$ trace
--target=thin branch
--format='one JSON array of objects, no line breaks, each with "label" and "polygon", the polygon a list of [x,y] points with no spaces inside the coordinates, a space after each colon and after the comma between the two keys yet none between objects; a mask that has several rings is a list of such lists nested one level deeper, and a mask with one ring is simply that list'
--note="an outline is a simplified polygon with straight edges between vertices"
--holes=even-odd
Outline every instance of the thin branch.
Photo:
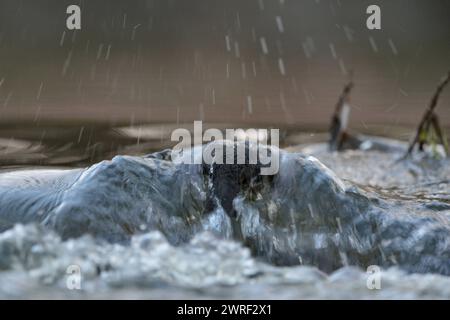
[{"label": "thin branch", "polygon": [[434,130],[440,143],[444,149],[446,155],[449,155],[448,144],[442,130],[440,126],[438,116],[437,118],[436,114],[433,114],[433,118],[432,116],[430,123],[431,121]]},{"label": "thin branch", "polygon": [[421,137],[423,131],[428,132],[434,113],[436,107],[438,103],[439,98],[442,92],[445,87],[450,81],[450,73],[449,71],[439,84],[433,96],[431,101],[422,118],[416,131],[414,138],[410,144],[405,157],[409,156],[412,152],[416,144],[419,144],[419,148],[422,149],[425,142]]},{"label": "thin branch", "polygon": [[335,107],[334,113],[332,117],[329,132],[330,136],[329,145],[329,149],[334,151],[335,150],[340,150],[347,136],[347,134],[342,126],[342,121],[341,116],[344,106],[349,100],[351,91],[354,86],[352,79],[344,86],[344,88],[338,99],[338,101]]}]

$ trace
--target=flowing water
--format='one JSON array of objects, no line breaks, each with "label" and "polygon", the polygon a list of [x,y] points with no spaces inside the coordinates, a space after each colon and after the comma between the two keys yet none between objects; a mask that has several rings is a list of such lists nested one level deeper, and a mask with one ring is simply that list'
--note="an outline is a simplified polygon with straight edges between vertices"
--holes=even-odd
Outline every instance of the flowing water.
[{"label": "flowing water", "polygon": [[[97,164],[85,170],[81,168],[116,154],[142,154],[165,147],[165,138],[142,139],[138,144],[130,138],[133,128],[113,130],[117,140],[105,133],[81,132],[78,146],[72,142],[44,139],[39,142],[7,139],[2,141],[3,174],[0,183],[2,202],[0,226],[4,229],[0,237],[0,298],[328,298],[450,298],[450,168],[448,160],[421,155],[399,162],[406,143],[395,140],[380,140],[387,150],[370,149],[330,153],[324,148],[323,135],[288,131],[283,136],[280,171],[273,181],[264,181],[256,188],[243,188],[233,201],[235,219],[217,199],[211,210],[206,210],[210,190],[214,180],[197,167],[180,166],[166,160],[126,156]],[[377,264],[381,270],[381,290],[368,290],[366,267]],[[71,278],[67,268],[81,271],[81,290],[70,290],[66,287]],[[15,218],[32,224],[10,228]],[[19,191],[25,182],[27,202]],[[40,202],[38,194],[45,194],[46,201]],[[44,165],[45,174],[36,174]],[[81,142],[86,140],[91,149]],[[41,208],[30,213],[30,208]]]}]

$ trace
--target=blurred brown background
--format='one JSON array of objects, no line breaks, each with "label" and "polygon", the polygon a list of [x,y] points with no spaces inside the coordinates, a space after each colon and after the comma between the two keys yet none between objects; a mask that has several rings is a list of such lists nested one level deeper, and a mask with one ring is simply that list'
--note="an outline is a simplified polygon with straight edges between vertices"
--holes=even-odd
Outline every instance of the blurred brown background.
[{"label": "blurred brown background", "polygon": [[[352,97],[351,126],[365,128],[375,125],[391,126],[415,124],[420,118],[440,77],[450,68],[450,0],[400,0],[372,1],[350,0],[183,0],[114,1],[98,0],[80,1],[46,0],[0,0],[0,123],[4,126],[19,123],[38,126],[48,123],[123,125],[142,123],[188,123],[194,120],[279,126],[288,125],[302,127],[326,125],[349,71],[353,69],[356,85]],[[66,29],[66,9],[69,4],[80,4],[82,11],[82,30],[73,32]],[[366,30],[366,7],[371,4],[380,5],[382,12],[382,30]],[[450,90],[445,91],[438,109],[442,124],[450,126]]]}]

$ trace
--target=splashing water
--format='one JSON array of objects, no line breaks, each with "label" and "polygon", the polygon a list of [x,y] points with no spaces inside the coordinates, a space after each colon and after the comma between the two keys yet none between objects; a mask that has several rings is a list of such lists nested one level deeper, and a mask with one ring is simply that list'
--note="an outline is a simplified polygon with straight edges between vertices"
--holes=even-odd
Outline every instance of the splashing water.
[{"label": "splashing water", "polygon": [[[102,162],[85,170],[47,171],[41,175],[31,171],[2,174],[0,186],[2,228],[7,229],[16,223],[36,222],[42,225],[17,226],[0,234],[0,264],[2,283],[15,289],[0,291],[1,296],[27,293],[31,295],[44,283],[64,292],[67,266],[80,265],[85,283],[83,294],[113,296],[138,287],[151,288],[154,293],[164,290],[169,295],[173,287],[181,287],[183,294],[192,295],[192,289],[208,288],[207,296],[215,294],[255,297],[272,297],[270,289],[266,295],[260,293],[261,288],[282,288],[286,297],[305,297],[308,291],[312,297],[338,297],[337,293],[331,295],[329,288],[343,287],[353,288],[339,297],[434,297],[448,297],[448,278],[436,275],[407,275],[405,271],[449,275],[449,245],[448,162],[423,159],[395,167],[390,160],[394,153],[348,151],[341,154],[332,154],[309,148],[302,151],[313,153],[346,180],[342,180],[316,159],[306,155],[282,152],[280,171],[271,181],[262,180],[251,186],[242,186],[232,201],[236,216],[230,214],[221,200],[211,176],[218,167],[205,174],[201,167],[177,164],[154,156],[149,158],[117,157],[110,162]],[[349,265],[364,269],[373,264],[389,269],[383,273],[389,289],[374,293],[366,288],[364,272]],[[415,164],[417,172],[393,190],[390,186]],[[10,187],[25,187],[29,201],[24,201],[17,189]],[[373,172],[344,169],[371,165]],[[304,290],[293,289],[292,284],[307,283]],[[441,178],[440,183],[432,183],[433,173]],[[388,167],[392,169],[391,180],[385,179]],[[266,263],[278,265],[303,265],[287,267],[276,267]],[[411,290],[420,283],[422,289]],[[224,285],[233,287],[226,289],[217,289]],[[428,197],[413,196],[422,193]],[[40,201],[43,193],[46,200]]]}]

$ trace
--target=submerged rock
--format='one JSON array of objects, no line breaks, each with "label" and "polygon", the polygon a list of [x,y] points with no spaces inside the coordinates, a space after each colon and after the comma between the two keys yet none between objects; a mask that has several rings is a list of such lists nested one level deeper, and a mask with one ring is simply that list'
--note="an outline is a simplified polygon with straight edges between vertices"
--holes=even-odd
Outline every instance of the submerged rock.
[{"label": "submerged rock", "polygon": [[[253,255],[276,265],[313,265],[328,273],[348,264],[366,268],[370,265],[397,266],[411,272],[450,274],[450,230],[446,224],[431,216],[424,217],[419,214],[401,214],[403,208],[343,181],[314,157],[302,154],[280,151],[280,171],[272,176],[260,176],[260,164],[245,164],[229,165],[215,163],[211,165],[192,165],[183,163],[182,156],[163,153],[143,158],[118,155],[110,161],[104,161],[84,170],[54,170],[9,172],[0,175],[0,230],[7,230],[16,224],[34,222],[56,232],[64,240],[88,234],[111,243],[129,244],[133,236],[155,230],[162,232],[172,246],[187,244],[200,231],[208,231],[221,238],[237,240],[250,249]],[[194,148],[187,156],[198,156],[198,149]]]}]

